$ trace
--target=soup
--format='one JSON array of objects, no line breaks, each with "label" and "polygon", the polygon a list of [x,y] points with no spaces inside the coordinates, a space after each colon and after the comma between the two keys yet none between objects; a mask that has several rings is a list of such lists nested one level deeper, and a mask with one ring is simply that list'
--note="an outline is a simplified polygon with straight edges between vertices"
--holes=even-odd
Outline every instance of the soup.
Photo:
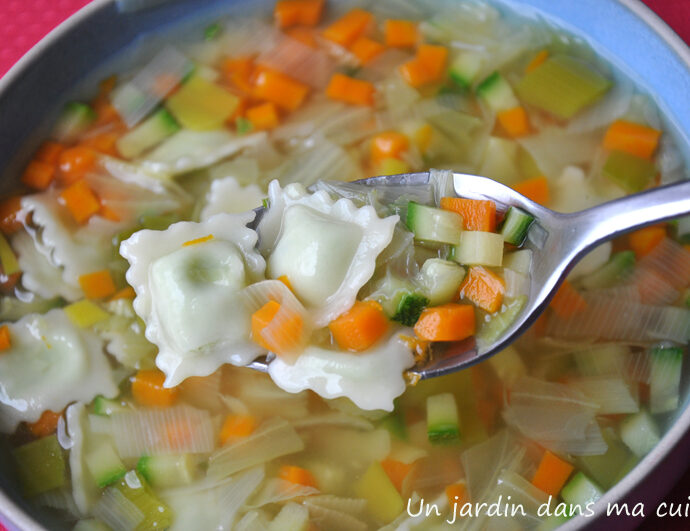
[{"label": "soup", "polygon": [[[684,350],[690,337],[688,220],[643,229],[595,250],[574,269],[542,318],[517,343],[485,362],[455,374],[406,385],[406,371],[429,354],[428,345],[468,338],[491,343],[519,314],[530,279],[531,255],[520,246],[536,227],[523,211],[496,212],[496,204],[455,198],[451,170],[493,177],[553,210],[573,211],[685,177],[686,169],[652,101],[582,43],[561,31],[481,3],[374,2],[356,7],[313,0],[280,0],[272,12],[215,22],[190,40],[160,46],[135,69],[104,80],[91,102],[71,102],[21,176],[21,187],[1,204],[0,427],[10,445],[20,489],[26,497],[77,529],[322,529],[554,528],[574,516],[593,512],[594,502],[654,448],[681,401]],[[430,170],[430,184],[377,190],[351,181],[370,176]],[[244,367],[270,350],[267,375]],[[266,210],[255,223],[254,207]]]}]

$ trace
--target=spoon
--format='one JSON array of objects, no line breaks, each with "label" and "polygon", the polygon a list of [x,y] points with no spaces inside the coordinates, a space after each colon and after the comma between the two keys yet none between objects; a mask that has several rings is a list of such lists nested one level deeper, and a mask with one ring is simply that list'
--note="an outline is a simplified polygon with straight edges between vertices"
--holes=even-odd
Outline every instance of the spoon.
[{"label": "spoon", "polygon": [[[529,292],[525,305],[515,320],[494,343],[478,345],[474,337],[458,342],[433,344],[434,349],[428,358],[408,371],[408,375],[415,381],[444,375],[471,366],[499,352],[524,333],[546,308],[560,285],[577,262],[596,246],[631,230],[690,214],[690,179],[674,183],[608,202],[579,212],[566,214],[555,212],[532,201],[507,186],[486,177],[453,172],[453,187],[457,197],[491,200],[496,203],[497,212],[506,212],[510,206],[521,208],[536,219],[530,227],[526,240],[522,247],[532,251]],[[359,184],[386,190],[388,196],[396,188],[422,187],[430,184],[430,172],[415,173],[376,177],[355,182]],[[267,360],[257,360],[249,366],[262,371],[267,371]],[[257,224],[264,210],[257,209]]]}]

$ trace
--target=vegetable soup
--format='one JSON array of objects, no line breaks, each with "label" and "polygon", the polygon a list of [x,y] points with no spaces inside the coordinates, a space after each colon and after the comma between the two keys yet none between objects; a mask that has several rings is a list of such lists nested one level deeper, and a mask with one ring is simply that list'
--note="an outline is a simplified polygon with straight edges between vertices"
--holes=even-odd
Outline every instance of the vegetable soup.
[{"label": "vegetable soup", "polygon": [[[441,345],[473,337],[480,345],[495,341],[520,313],[529,290],[532,255],[522,245],[539,223],[517,208],[497,212],[496,203],[456,197],[452,185],[453,170],[492,177],[553,210],[570,212],[687,177],[687,168],[652,99],[579,40],[540,21],[528,20],[480,1],[381,0],[352,3],[318,0],[278,0],[272,12],[222,19],[196,31],[192,39],[159,44],[135,69],[112,72],[86,101],[71,101],[21,174],[21,184],[0,202],[0,431],[11,449],[18,486],[25,497],[46,510],[55,526],[87,530],[218,529],[289,531],[393,529],[552,529],[580,514],[590,515],[595,502],[655,447],[684,400],[683,365],[690,327],[690,218],[645,228],[601,246],[576,265],[542,317],[514,344],[489,360],[457,373],[417,383],[407,372]],[[401,184],[380,190],[354,181],[367,177],[430,170],[429,185]],[[245,367],[265,359],[267,375]]]}]

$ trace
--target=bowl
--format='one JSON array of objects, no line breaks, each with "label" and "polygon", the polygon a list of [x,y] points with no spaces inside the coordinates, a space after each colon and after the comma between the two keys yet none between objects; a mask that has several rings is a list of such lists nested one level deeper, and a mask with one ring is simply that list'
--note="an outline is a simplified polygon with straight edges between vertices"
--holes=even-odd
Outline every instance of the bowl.
[{"label": "bowl", "polygon": [[[122,53],[141,40],[141,35],[159,35],[193,21],[211,20],[215,15],[271,6],[272,2],[243,0],[95,0],[47,36],[0,80],[0,157],[1,187],[8,187],[45,134],[61,103],[96,79],[106,63],[111,70],[115,65],[136,61],[136,54]],[[665,126],[675,137],[688,165],[690,161],[690,107],[686,102],[690,90],[690,50],[670,28],[638,0],[494,0],[495,5],[512,7],[529,16],[541,17],[585,39],[605,58],[627,74],[645,90],[654,95],[666,121]],[[687,399],[678,411],[672,425],[656,448],[598,502],[597,516],[592,518],[577,517],[560,528],[566,531],[573,529],[631,529],[640,524],[639,518],[621,516],[606,518],[606,505],[613,502],[645,503],[647,515],[690,464],[690,454],[685,450],[690,441],[690,409]],[[60,523],[50,521],[20,497],[10,478],[9,451],[0,447],[0,518],[12,528],[31,530],[60,527]]]}]

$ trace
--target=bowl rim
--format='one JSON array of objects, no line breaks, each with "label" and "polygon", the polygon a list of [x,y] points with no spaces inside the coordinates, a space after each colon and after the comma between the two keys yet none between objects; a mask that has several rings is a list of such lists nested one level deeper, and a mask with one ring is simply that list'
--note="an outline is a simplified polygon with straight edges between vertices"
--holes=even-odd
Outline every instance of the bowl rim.
[{"label": "bowl rim", "polygon": [[[626,499],[669,455],[682,441],[683,437],[690,433],[690,403],[686,403],[684,409],[651,452],[644,457],[624,478],[606,492],[595,504],[596,517],[589,519],[579,515],[558,528],[564,531],[571,531],[583,528],[589,524],[601,521],[601,517],[606,517],[604,508],[610,503],[619,502]],[[46,49],[52,46],[61,36],[80,24],[102,9],[106,9],[119,0],[92,0],[53,29],[19,59],[0,79],[0,93],[4,92],[8,87],[37,61]],[[672,28],[640,0],[611,0],[629,10],[661,38],[664,43],[674,52],[690,72],[690,48]],[[0,489],[0,524],[7,523],[11,531],[13,526],[17,529],[32,531],[45,531],[43,527],[29,514],[25,512]],[[162,4],[170,0],[158,0],[155,5]]]}]

